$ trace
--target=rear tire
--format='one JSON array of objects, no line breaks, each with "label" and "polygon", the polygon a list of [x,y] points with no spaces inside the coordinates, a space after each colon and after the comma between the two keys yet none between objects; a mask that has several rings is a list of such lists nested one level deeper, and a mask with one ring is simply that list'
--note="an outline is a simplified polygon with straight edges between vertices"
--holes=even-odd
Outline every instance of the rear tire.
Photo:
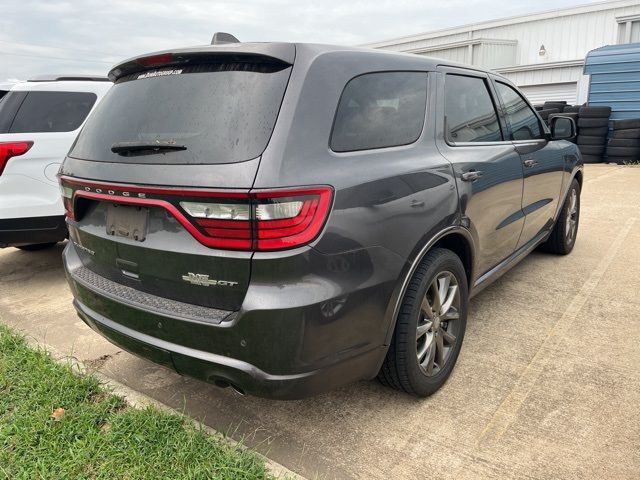
[{"label": "rear tire", "polygon": [[378,377],[382,384],[422,398],[433,394],[446,382],[457,360],[465,333],[468,303],[468,290],[466,273],[461,260],[450,250],[435,247],[423,258],[413,275],[403,298],[391,343]]},{"label": "rear tire", "polygon": [[26,251],[36,251],[50,248],[56,245],[58,243],[56,242],[52,242],[48,243],[42,243],[38,244],[24,245],[16,247],[17,248]]},{"label": "rear tire", "polygon": [[555,224],[551,234],[547,241],[543,245],[543,250],[554,254],[565,255],[569,254],[573,249],[578,231],[580,210],[580,184],[574,179],[571,184],[570,188],[559,216]]}]

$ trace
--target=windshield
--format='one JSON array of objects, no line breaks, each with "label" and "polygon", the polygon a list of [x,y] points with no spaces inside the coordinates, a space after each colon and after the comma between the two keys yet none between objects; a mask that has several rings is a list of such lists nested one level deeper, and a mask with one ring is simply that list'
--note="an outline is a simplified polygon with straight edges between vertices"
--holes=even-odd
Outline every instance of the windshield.
[{"label": "windshield", "polygon": [[[286,87],[291,68],[280,65],[241,63],[220,63],[150,71],[135,73],[121,79],[113,86],[90,116],[69,155],[75,158],[111,162],[171,164],[210,164],[239,162],[258,157],[265,149],[273,130]],[[185,148],[166,148],[146,149],[139,147],[154,144],[179,146]],[[136,147],[127,151],[127,144]]]}]

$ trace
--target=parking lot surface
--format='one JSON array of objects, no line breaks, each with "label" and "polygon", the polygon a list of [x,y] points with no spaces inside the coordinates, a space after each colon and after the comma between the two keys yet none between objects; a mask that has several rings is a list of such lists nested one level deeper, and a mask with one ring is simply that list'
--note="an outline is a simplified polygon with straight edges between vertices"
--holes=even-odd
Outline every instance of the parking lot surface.
[{"label": "parking lot surface", "polygon": [[361,382],[308,400],[283,402],[247,397],[178,375],[120,350],[87,328],[75,315],[61,265],[62,243],[50,251],[26,252],[14,249],[0,250],[0,321],[84,362],[108,376],[182,411],[246,443],[303,476],[326,478],[526,478],[533,479],[640,478],[640,168],[599,165],[586,166],[580,226],[576,247],[570,256],[560,257],[535,252],[472,301],[466,335],[458,364],[446,386],[429,399],[418,399],[384,388],[375,381]]}]

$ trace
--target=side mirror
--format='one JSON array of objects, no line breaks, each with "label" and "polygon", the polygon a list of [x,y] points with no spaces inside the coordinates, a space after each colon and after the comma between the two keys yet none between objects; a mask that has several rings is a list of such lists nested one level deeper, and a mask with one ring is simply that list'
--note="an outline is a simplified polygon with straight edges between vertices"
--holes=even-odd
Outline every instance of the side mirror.
[{"label": "side mirror", "polygon": [[576,125],[573,119],[569,117],[555,116],[550,119],[551,140],[566,140],[574,138],[576,135]]}]

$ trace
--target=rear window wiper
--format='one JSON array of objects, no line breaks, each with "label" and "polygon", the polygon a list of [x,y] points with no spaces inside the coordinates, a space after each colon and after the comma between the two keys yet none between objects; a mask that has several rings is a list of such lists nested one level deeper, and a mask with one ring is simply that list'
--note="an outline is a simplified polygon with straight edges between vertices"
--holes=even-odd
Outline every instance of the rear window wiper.
[{"label": "rear window wiper", "polygon": [[111,152],[121,155],[126,156],[134,154],[144,154],[155,153],[165,151],[176,151],[187,150],[186,146],[177,144],[173,141],[164,141],[159,140],[155,141],[135,142],[120,142],[114,143],[111,147]]}]

